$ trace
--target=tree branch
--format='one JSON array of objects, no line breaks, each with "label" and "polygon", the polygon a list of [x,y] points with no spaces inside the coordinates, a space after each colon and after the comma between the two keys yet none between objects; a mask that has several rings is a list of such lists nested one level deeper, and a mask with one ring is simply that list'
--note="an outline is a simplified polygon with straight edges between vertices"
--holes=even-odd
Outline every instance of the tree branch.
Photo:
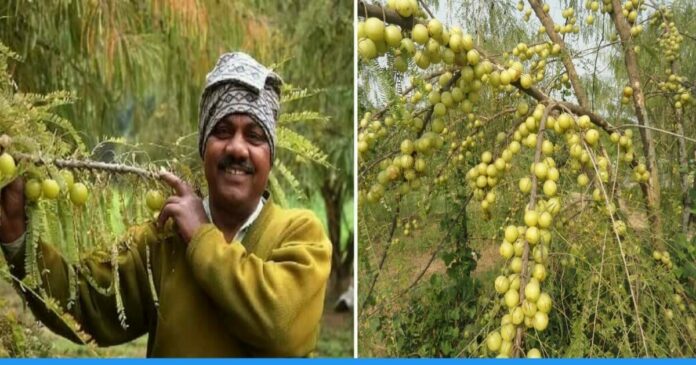
[{"label": "tree branch", "polygon": [[46,159],[38,156],[34,156],[22,153],[16,153],[14,157],[19,160],[29,161],[36,164],[43,165],[54,165],[61,168],[108,171],[118,173],[138,175],[145,178],[159,179],[161,173],[146,170],[142,168],[120,164],[109,163],[87,160]]},{"label": "tree branch", "polygon": [[568,76],[579,103],[581,107],[586,108],[590,105],[585,91],[580,82],[578,75],[564,41],[555,30],[553,19],[549,15],[545,13],[541,5],[538,0],[528,0],[529,3],[538,18],[546,30],[546,32],[553,43],[558,44],[561,48],[561,60],[568,74]]}]

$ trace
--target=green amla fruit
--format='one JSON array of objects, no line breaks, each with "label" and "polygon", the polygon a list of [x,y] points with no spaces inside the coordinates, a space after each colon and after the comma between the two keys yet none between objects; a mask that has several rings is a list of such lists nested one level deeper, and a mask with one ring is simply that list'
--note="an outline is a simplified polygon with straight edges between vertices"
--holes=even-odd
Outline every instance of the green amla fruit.
[{"label": "green amla fruit", "polygon": [[24,189],[25,197],[30,201],[38,201],[42,194],[42,184],[38,180],[34,179],[29,179],[26,183]]},{"label": "green amla fruit", "polygon": [[16,172],[16,166],[15,161],[13,157],[7,153],[2,153],[0,156],[0,176],[8,177],[12,177]]},{"label": "green amla fruit", "polygon": [[149,209],[153,211],[160,211],[163,206],[165,201],[164,197],[161,192],[155,190],[151,190],[146,193],[146,204]]},{"label": "green amla fruit", "polygon": [[80,183],[74,183],[70,189],[70,198],[73,203],[80,206],[85,204],[88,198],[89,192],[87,188],[84,184]]},{"label": "green amla fruit", "polygon": [[60,186],[55,180],[51,179],[45,179],[41,185],[43,196],[48,199],[55,199],[59,197],[60,191]]}]

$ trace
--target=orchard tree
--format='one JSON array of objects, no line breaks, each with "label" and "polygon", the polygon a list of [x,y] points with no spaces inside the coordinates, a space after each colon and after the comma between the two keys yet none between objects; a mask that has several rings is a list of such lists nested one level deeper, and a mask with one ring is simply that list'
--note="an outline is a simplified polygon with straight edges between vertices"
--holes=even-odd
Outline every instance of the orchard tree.
[{"label": "orchard tree", "polygon": [[[696,45],[682,27],[694,31],[687,14],[695,15],[694,4],[684,0],[664,3],[638,0],[567,1],[562,5],[537,1],[451,4],[431,11],[422,0],[389,0],[384,5],[358,2],[359,103],[358,152],[359,193],[361,333],[381,335],[388,353],[403,356],[480,356],[519,357],[694,356],[696,337],[696,296],[692,217],[694,129],[687,121],[693,109],[694,70],[683,71],[680,60],[693,54]],[[433,253],[426,266],[401,289],[393,289],[383,276],[406,267],[388,267],[390,253],[414,240],[412,245]],[[490,280],[480,284],[472,272],[490,244],[496,245],[499,265],[490,270]],[[428,284],[418,283],[440,253],[448,276],[440,280],[435,273]],[[383,354],[366,342],[367,354]],[[408,305],[395,304],[405,296],[410,297]]]}]

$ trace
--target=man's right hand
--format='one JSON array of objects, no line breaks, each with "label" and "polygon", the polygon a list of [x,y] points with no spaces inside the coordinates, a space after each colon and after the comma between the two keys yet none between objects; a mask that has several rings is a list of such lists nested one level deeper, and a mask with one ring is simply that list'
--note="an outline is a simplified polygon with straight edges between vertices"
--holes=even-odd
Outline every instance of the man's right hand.
[{"label": "man's right hand", "polygon": [[0,190],[0,242],[5,243],[10,243],[15,241],[26,231],[26,224],[24,186],[24,182],[22,178],[18,178]]}]

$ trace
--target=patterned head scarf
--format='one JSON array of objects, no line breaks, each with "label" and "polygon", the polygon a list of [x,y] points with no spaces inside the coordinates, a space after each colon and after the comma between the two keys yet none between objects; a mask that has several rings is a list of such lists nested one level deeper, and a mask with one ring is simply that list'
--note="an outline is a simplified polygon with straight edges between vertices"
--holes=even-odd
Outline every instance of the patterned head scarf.
[{"label": "patterned head scarf", "polygon": [[243,113],[248,115],[261,126],[265,133],[271,150],[271,164],[274,158],[276,138],[275,128],[280,106],[280,88],[282,81],[279,76],[259,63],[253,57],[241,52],[225,53],[219,58],[215,67],[207,76],[206,85],[201,97],[199,115],[199,151],[202,158],[204,154],[206,143],[211,132],[217,123],[229,115],[235,113]]}]

